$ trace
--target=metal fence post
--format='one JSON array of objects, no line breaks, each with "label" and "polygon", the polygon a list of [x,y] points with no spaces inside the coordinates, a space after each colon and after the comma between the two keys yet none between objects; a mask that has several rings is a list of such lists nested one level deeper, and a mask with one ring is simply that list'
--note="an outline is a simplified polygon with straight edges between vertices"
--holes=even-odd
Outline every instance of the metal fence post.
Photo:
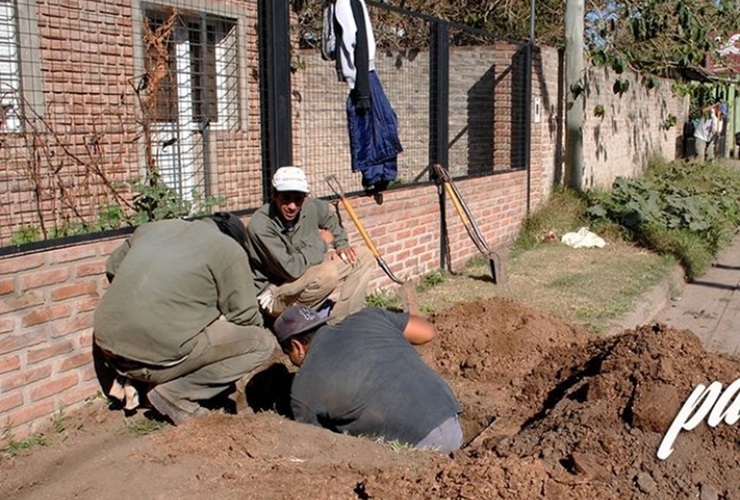
[{"label": "metal fence post", "polygon": [[292,165],[292,123],[291,96],[289,3],[270,0],[261,0],[259,4],[260,68],[261,116],[262,126],[261,135],[263,190],[263,196],[266,201],[271,197],[270,181],[272,174],[278,167]]},{"label": "metal fence post", "polygon": [[[448,24],[436,20],[431,26],[430,41],[430,71],[429,126],[429,167],[437,163],[448,169],[449,157],[448,147],[449,139],[449,47]],[[451,264],[446,262],[448,237],[447,233],[445,193],[441,184],[437,181],[440,211],[440,270]],[[436,181],[434,170],[430,168],[430,178]]]}]

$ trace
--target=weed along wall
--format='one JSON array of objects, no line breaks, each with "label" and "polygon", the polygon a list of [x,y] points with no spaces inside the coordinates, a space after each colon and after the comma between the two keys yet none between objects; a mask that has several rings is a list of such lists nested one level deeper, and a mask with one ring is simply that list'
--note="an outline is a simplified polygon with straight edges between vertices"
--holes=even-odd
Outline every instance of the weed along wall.
[{"label": "weed along wall", "polygon": [[[104,270],[106,258],[124,239],[119,237],[40,252],[0,257],[0,426],[11,431],[15,439],[20,439],[49,425],[53,417],[61,410],[68,412],[80,406],[100,389],[93,367],[91,349],[94,311],[107,286]],[[352,200],[355,210],[394,273],[403,278],[419,276],[439,268],[440,216],[436,185],[386,191],[382,206],[367,197]],[[513,238],[526,212],[526,171],[518,171],[487,177],[459,181],[458,186],[490,244],[500,246]],[[452,262],[457,267],[478,253],[469,240],[449,201],[447,210]],[[363,244],[346,212],[340,207],[340,216],[355,246]],[[392,285],[378,267],[371,284],[372,288]]]}]

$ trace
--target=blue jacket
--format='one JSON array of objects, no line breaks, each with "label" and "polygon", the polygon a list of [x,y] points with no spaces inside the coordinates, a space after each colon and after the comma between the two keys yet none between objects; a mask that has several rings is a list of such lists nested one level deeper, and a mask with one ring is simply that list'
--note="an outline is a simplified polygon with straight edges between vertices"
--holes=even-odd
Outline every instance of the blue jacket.
[{"label": "blue jacket", "polygon": [[388,100],[376,73],[372,70],[369,74],[372,106],[368,108],[359,107],[352,92],[347,100],[347,115],[350,141],[352,172],[362,172],[362,185],[367,190],[379,191],[385,188],[389,182],[396,179],[397,173],[397,156],[403,149],[398,134],[398,119]]}]

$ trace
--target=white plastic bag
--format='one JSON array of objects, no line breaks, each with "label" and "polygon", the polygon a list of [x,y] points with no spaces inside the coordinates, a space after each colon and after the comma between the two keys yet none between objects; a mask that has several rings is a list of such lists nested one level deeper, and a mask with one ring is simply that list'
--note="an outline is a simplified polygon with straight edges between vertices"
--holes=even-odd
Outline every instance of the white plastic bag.
[{"label": "white plastic bag", "polygon": [[561,238],[561,242],[573,248],[591,248],[595,247],[602,248],[606,245],[606,241],[594,233],[589,231],[588,227],[582,227],[576,232],[571,232],[564,234]]}]

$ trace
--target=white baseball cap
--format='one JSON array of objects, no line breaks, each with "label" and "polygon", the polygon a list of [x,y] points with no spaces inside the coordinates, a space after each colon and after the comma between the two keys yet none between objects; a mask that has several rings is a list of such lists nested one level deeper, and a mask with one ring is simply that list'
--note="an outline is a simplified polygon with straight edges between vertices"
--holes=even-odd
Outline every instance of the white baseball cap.
[{"label": "white baseball cap", "polygon": [[274,189],[279,192],[288,191],[293,191],[305,193],[309,193],[310,191],[305,172],[302,168],[294,166],[286,166],[278,169],[273,176],[272,184]]}]

